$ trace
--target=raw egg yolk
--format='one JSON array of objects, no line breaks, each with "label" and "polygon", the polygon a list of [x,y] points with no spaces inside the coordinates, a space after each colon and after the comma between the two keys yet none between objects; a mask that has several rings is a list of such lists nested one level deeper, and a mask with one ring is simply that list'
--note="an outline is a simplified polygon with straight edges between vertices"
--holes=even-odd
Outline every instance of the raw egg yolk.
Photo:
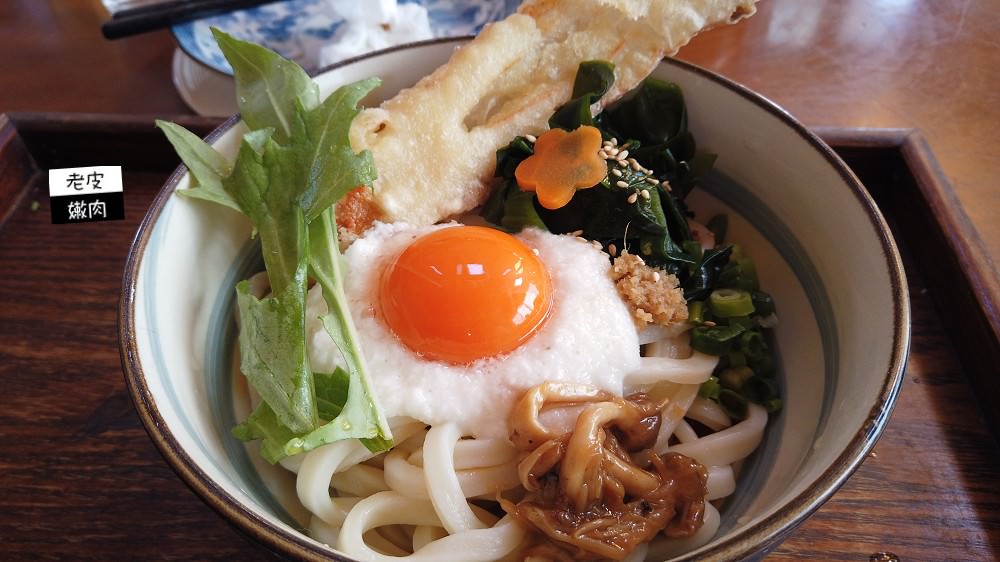
[{"label": "raw egg yolk", "polygon": [[542,262],[526,245],[513,236],[490,228],[470,226],[456,226],[437,230],[416,239],[383,271],[379,289],[379,306],[383,320],[403,344],[424,358],[460,364],[511,352],[529,339],[546,322],[552,301],[551,282]]}]

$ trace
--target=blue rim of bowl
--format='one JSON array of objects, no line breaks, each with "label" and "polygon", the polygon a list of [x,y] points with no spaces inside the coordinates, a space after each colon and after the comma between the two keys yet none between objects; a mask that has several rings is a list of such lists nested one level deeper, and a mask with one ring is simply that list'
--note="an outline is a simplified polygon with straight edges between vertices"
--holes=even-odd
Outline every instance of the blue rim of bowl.
[{"label": "blue rim of bowl", "polygon": [[[666,57],[661,63],[675,65],[729,89],[776,117],[813,147],[841,177],[865,211],[878,236],[890,278],[893,297],[893,349],[882,387],[864,422],[855,432],[848,445],[828,469],[813,481],[809,489],[797,495],[777,511],[741,531],[725,543],[679,557],[673,560],[731,560],[744,558],[751,554],[762,556],[773,549],[831,497],[861,465],[879,438],[889,419],[903,378],[910,344],[910,302],[900,254],[883,215],[856,175],[829,146],[777,104],[744,86],[694,64]],[[136,283],[144,254],[157,220],[187,170],[182,164],[173,172],[152,202],[140,225],[127,256],[118,311],[118,329],[120,357],[129,393],[147,433],[170,466],[199,497],[242,532],[273,551],[290,554],[304,560],[351,562],[297,533],[274,525],[237,500],[210,479],[185,452],[165,422],[146,383],[136,341],[135,310]],[[426,45],[450,43],[458,45],[468,41],[471,37],[450,37],[396,46],[347,59],[318,70],[319,74],[368,58]],[[209,144],[217,140],[240,120],[238,113],[228,119],[205,138]]]}]

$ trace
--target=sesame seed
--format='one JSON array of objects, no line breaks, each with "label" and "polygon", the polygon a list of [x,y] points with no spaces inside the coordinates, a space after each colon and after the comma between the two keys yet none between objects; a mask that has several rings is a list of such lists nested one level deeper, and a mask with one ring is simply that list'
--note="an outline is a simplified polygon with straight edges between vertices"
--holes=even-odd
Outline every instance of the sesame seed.
[{"label": "sesame seed", "polygon": [[663,180],[660,185],[667,191],[672,191],[672,188],[668,180]]},{"label": "sesame seed", "polygon": [[649,200],[651,196],[649,191],[646,189],[640,190],[640,194],[645,200]]},{"label": "sesame seed", "polygon": [[581,230],[576,230],[570,233],[573,236],[580,237],[583,233],[583,231]]},{"label": "sesame seed", "polygon": [[615,245],[616,244],[609,244],[608,247],[608,251],[611,256],[615,256],[617,253],[617,249]]},{"label": "sesame seed", "polygon": [[643,169],[643,167],[638,162],[633,159],[629,159],[628,163],[629,163],[634,170],[639,171]]},{"label": "sesame seed", "polygon": [[603,251],[603,247],[600,242],[596,241],[591,241],[591,245],[595,247],[597,249]]},{"label": "sesame seed", "polygon": [[620,187],[621,188],[627,188],[629,184],[625,181],[624,180],[620,180],[616,182],[616,186]]},{"label": "sesame seed", "polygon": [[618,143],[618,142],[617,138],[612,137],[609,141],[613,145],[617,145]]},{"label": "sesame seed", "polygon": [[659,181],[652,177],[649,177],[645,178],[645,181],[651,185],[655,185],[659,184]]},{"label": "sesame seed", "polygon": [[654,271],[653,274],[653,281],[655,282],[659,282],[660,278],[660,274],[658,272]]},{"label": "sesame seed", "polygon": [[537,256],[538,255],[540,254],[539,250],[536,248],[532,248],[531,250],[533,254]]},{"label": "sesame seed", "polygon": [[612,147],[607,150],[608,154],[612,156],[616,156],[620,153],[619,149]]},{"label": "sesame seed", "polygon": [[525,134],[525,139],[530,142],[533,143],[537,142],[537,138],[535,135],[527,134],[526,136]]},{"label": "sesame seed", "polygon": [[617,164],[621,167],[627,167],[629,163],[624,160],[617,160]]},{"label": "sesame seed", "polygon": [[619,152],[617,152],[617,156],[618,155],[620,159],[625,159],[628,157],[629,151],[627,150],[622,150]]},{"label": "sesame seed", "polygon": [[616,168],[614,169],[612,169],[612,174],[613,174],[617,177],[621,177],[623,174],[624,173],[620,170]]},{"label": "sesame seed", "polygon": [[637,200],[637,193],[633,193],[627,198],[627,202],[630,204],[634,204]]},{"label": "sesame seed", "polygon": [[717,325],[715,322],[706,320],[706,321],[703,322],[703,325],[710,327],[713,327]]},{"label": "sesame seed", "polygon": [[606,160],[611,159],[610,155],[605,151],[603,150],[599,150],[598,154],[601,158]]}]

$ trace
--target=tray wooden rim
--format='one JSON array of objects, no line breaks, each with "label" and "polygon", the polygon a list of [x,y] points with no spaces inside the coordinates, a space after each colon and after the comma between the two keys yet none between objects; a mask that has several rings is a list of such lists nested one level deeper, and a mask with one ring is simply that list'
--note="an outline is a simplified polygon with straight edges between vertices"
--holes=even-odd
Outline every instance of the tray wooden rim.
[{"label": "tray wooden rim", "polygon": [[[1000,363],[1000,275],[986,248],[926,140],[916,128],[850,128],[816,127],[813,131],[843,157],[862,152],[884,156],[886,160],[897,159],[910,175],[898,182],[908,185],[912,193],[877,192],[862,182],[872,194],[883,214],[894,219],[893,234],[898,243],[922,250],[910,253],[915,267],[926,283],[962,366],[976,395],[995,441],[1000,440],[1000,382],[995,375],[996,365]],[[956,281],[965,290],[955,290]],[[856,171],[857,162],[848,165]]]}]

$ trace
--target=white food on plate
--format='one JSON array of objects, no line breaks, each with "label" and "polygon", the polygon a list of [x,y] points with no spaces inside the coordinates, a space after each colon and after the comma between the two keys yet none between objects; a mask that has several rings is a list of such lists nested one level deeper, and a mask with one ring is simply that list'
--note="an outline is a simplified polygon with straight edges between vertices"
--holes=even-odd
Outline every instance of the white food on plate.
[{"label": "white food on plate", "polygon": [[371,0],[363,2],[356,0],[328,0],[330,6],[344,18],[346,32],[334,43],[325,46],[320,49],[318,56],[319,66],[325,66],[349,58],[396,45],[430,39],[433,35],[427,10],[419,4],[405,3],[400,4],[393,0]]}]

